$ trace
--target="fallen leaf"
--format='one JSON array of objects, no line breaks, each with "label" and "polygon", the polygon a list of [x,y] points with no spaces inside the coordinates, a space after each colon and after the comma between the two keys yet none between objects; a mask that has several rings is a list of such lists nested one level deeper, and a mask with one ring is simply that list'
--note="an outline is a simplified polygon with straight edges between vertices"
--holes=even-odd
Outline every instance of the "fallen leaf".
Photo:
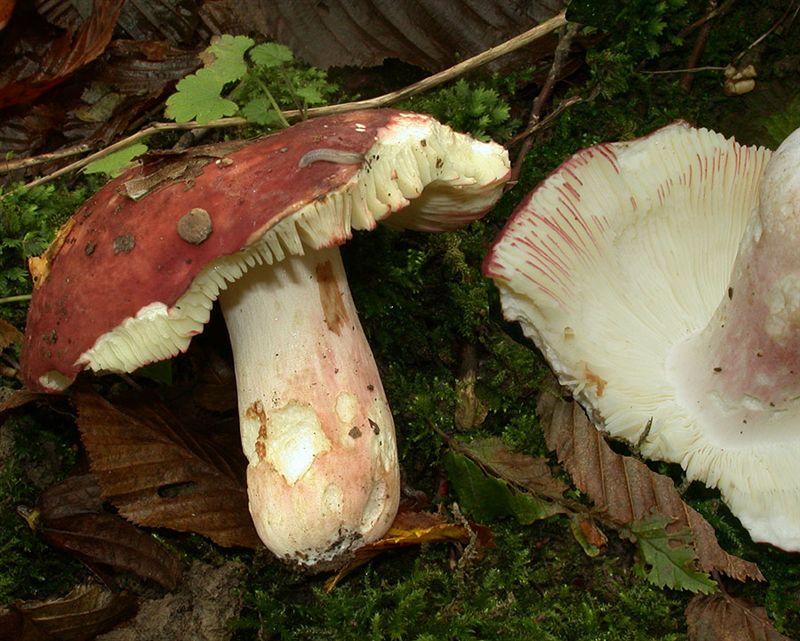
[{"label": "fallen leaf", "polygon": [[513,451],[498,438],[485,438],[468,442],[454,441],[450,443],[451,447],[468,456],[496,476],[537,495],[560,501],[567,487],[565,483],[553,476],[549,463],[545,458],[526,455]]},{"label": "fallen leaf", "polygon": [[136,614],[136,600],[132,595],[115,593],[97,584],[75,586],[65,597],[43,601],[17,602],[4,611],[0,611],[0,641],[90,641],[98,634],[108,630]]},{"label": "fallen leaf", "polygon": [[706,594],[716,591],[718,585],[709,576],[697,569],[695,552],[691,545],[692,537],[689,529],[667,532],[670,520],[659,514],[654,514],[633,523],[622,530],[622,535],[634,541],[638,546],[647,579],[656,586],[688,590],[693,592]]},{"label": "fallen leaf", "polygon": [[472,524],[461,524],[448,521],[444,516],[435,513],[406,511],[400,510],[391,527],[382,539],[359,548],[345,566],[325,582],[325,589],[328,593],[347,575],[384,551],[397,548],[436,542],[453,542],[468,543],[474,539],[483,547],[491,545],[492,541],[491,531],[483,526]]},{"label": "fallen leaf", "polygon": [[748,601],[720,592],[710,596],[696,595],[685,609],[688,627],[688,636],[690,641],[792,641],[791,639],[775,630],[764,608],[755,605]]},{"label": "fallen leaf", "polygon": [[739,581],[750,579],[763,581],[764,577],[756,564],[727,553],[719,546],[713,528],[699,513],[683,502],[670,478],[656,473],[634,458],[617,454],[607,444],[602,434],[593,426],[577,402],[563,400],[554,389],[546,389],[541,395],[537,407],[548,447],[556,453],[559,460],[572,477],[575,486],[594,502],[594,514],[618,527],[627,527],[656,513],[668,519],[667,532],[672,534],[685,530],[690,532],[699,567],[704,572],[718,571]]},{"label": "fallen leaf", "polygon": [[521,524],[529,524],[567,511],[558,504],[515,487],[505,480],[487,473],[470,458],[455,451],[449,451],[445,458],[445,468],[458,497],[459,505],[473,518],[479,521],[489,521],[513,515]]},{"label": "fallen leaf", "polygon": [[167,589],[175,589],[182,573],[179,558],[151,536],[143,532],[118,515],[104,511],[99,483],[93,474],[73,476],[41,493],[37,515],[32,518],[36,523],[35,529],[49,544],[73,554],[93,569],[99,564],[121,570],[131,571],[139,576],[153,580]]},{"label": "fallen leaf", "polygon": [[0,0],[0,30],[2,30],[7,24],[10,19],[13,12],[16,0]]},{"label": "fallen leaf", "polygon": [[0,425],[9,411],[23,406],[44,396],[43,394],[25,389],[13,389],[5,387],[0,387]]},{"label": "fallen leaf", "polygon": [[608,541],[607,537],[592,519],[585,515],[576,513],[569,516],[570,528],[574,537],[589,557],[595,557],[601,554],[606,548]]},{"label": "fallen leaf", "polygon": [[78,425],[89,456],[91,469],[98,477],[103,495],[117,507],[122,515],[139,525],[194,532],[206,536],[219,545],[260,548],[261,544],[250,518],[243,476],[247,461],[239,450],[237,460],[230,460],[230,454],[214,448],[211,441],[186,429],[167,407],[151,400],[137,399],[114,405],[88,389],[73,392],[73,400],[78,410]]},{"label": "fallen leaf", "polygon": [[[323,5],[315,0],[219,0],[204,3],[201,13],[206,23],[229,33],[258,32],[290,47],[295,54],[310,64],[322,68],[349,66],[377,66],[388,58],[394,58],[430,70],[440,70],[516,35],[555,15],[565,3],[560,0],[540,0],[536,2],[522,3],[506,0],[489,3],[473,0],[456,3],[420,3],[408,0],[327,0]],[[528,48],[526,61],[534,61],[537,55]],[[552,51],[552,43],[548,43],[547,52]]]},{"label": "fallen leaf", "polygon": [[[69,30],[50,42],[43,43],[38,33],[22,32],[17,41],[4,43],[6,53],[0,73],[0,108],[30,102],[99,56],[110,42],[123,0],[95,0],[93,12],[77,29]],[[30,54],[33,48],[38,48],[35,57]]]},{"label": "fallen leaf", "polygon": [[7,321],[0,319],[0,351],[3,351],[14,343],[21,342],[23,335],[17,328]]}]

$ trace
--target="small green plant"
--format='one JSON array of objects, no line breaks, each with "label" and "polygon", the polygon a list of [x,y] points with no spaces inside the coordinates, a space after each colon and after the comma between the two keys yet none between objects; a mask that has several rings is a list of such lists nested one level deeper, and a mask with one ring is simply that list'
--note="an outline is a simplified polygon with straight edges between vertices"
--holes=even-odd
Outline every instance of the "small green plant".
[{"label": "small green plant", "polygon": [[[337,87],[328,81],[326,73],[318,69],[305,67],[295,59],[290,49],[275,43],[256,44],[249,37],[224,35],[204,51],[206,66],[178,83],[176,92],[167,101],[166,116],[179,122],[194,120],[202,123],[226,116],[240,115],[253,123],[268,127],[289,126],[278,105],[288,105],[303,112],[311,106],[324,104],[329,96],[337,91]],[[226,97],[225,92],[233,83],[237,83]]]},{"label": "small green plant", "polygon": [[687,6],[689,0],[610,0],[606,2],[598,2],[591,0],[573,0],[569,6],[567,19],[610,33],[625,34],[624,46],[635,60],[654,58],[659,54],[664,44],[678,45],[682,42],[679,37],[668,28],[670,24],[685,24],[686,20],[679,18],[680,14]]},{"label": "small green plant", "polygon": [[481,82],[471,82],[463,78],[437,91],[409,100],[401,106],[417,111],[428,113],[457,130],[470,133],[477,138],[484,140],[492,138],[499,141],[507,140],[518,124],[511,120],[509,103],[500,95],[503,87],[497,88],[497,84],[502,83],[498,76]]},{"label": "small green plant", "polygon": [[[202,124],[226,117],[239,116],[256,125],[270,129],[290,126],[281,109],[296,109],[304,115],[309,107],[325,104],[339,88],[328,80],[326,72],[303,64],[296,60],[290,49],[275,43],[256,44],[252,38],[225,34],[217,39],[199,55],[205,64],[202,68],[179,81],[175,92],[166,101],[165,117],[180,123],[194,121]],[[129,166],[133,159],[147,152],[147,145],[139,142],[91,163],[85,169],[85,173],[104,173],[113,177]]]}]

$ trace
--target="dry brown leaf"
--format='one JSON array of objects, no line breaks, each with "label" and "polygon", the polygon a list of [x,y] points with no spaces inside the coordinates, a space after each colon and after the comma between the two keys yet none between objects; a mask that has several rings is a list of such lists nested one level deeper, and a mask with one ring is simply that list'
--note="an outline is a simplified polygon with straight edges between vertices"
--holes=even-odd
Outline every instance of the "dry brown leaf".
[{"label": "dry brown leaf", "polygon": [[248,512],[246,490],[241,478],[247,464],[242,454],[234,461],[189,430],[162,404],[142,400],[113,405],[92,391],[80,390],[72,395],[78,411],[78,425],[90,459],[91,469],[99,479],[103,495],[113,503],[125,517],[140,525],[194,532],[205,535],[221,546],[262,547]]},{"label": "dry brown leaf", "polygon": [[780,634],[773,626],[764,608],[755,605],[745,600],[721,592],[711,595],[696,595],[685,609],[688,627],[688,634],[690,641],[793,641],[788,637]]},{"label": "dry brown leaf", "polygon": [[98,564],[132,572],[142,577],[154,580],[167,589],[174,589],[181,576],[180,559],[155,539],[141,531],[118,515],[104,511],[100,488],[94,475],[87,474],[69,478],[44,492],[40,498],[37,530],[49,544],[73,554],[92,568],[96,568]]},{"label": "dry brown leaf", "polygon": [[549,498],[558,501],[562,499],[567,485],[553,476],[548,461],[540,457],[534,457],[513,451],[498,438],[488,438],[465,443],[454,441],[449,443],[453,449],[468,456],[483,467],[493,475],[531,492],[537,496]]},{"label": "dry brown leaf", "polygon": [[[322,68],[346,66],[375,66],[393,57],[429,70],[439,70],[500,43],[554,16],[564,5],[563,0],[541,0],[523,3],[507,0],[422,3],[410,0],[327,0],[324,4],[314,0],[219,0],[205,3],[200,15],[213,29],[236,33],[237,29],[262,33],[290,47],[296,55],[312,65]],[[536,56],[528,50],[526,60],[533,61]],[[552,50],[552,43],[547,43],[546,53]]]},{"label": "dry brown leaf", "polygon": [[[16,40],[4,43],[8,57],[0,73],[0,109],[11,105],[28,103],[99,56],[110,42],[123,0],[95,0],[93,13],[75,30],[69,30],[50,42],[42,42],[37,25],[32,25],[32,32],[18,31]],[[34,57],[31,50],[37,50]]]},{"label": "dry brown leaf", "polygon": [[43,394],[25,389],[12,389],[5,387],[0,387],[0,424],[8,412],[12,410],[23,406],[33,401],[43,397]]},{"label": "dry brown leaf", "polygon": [[4,350],[11,345],[17,342],[21,342],[23,335],[20,331],[10,323],[0,318],[0,351]]},{"label": "dry brown leaf", "polygon": [[133,596],[124,593],[116,594],[97,584],[90,584],[76,587],[63,598],[42,601],[20,602],[13,604],[4,612],[0,612],[0,641],[90,641],[98,634],[108,630],[133,616],[137,611],[136,600]]},{"label": "dry brown leaf", "polygon": [[670,521],[666,532],[673,533],[687,528],[691,531],[693,544],[700,568],[706,572],[718,571],[740,581],[751,579],[763,581],[764,577],[756,565],[728,553],[719,546],[713,528],[699,513],[683,502],[670,478],[656,473],[634,458],[617,454],[609,446],[602,435],[587,418],[582,408],[575,401],[566,401],[551,390],[545,390],[541,395],[537,406],[548,447],[557,453],[558,459],[570,474],[576,487],[594,502],[595,514],[619,527],[627,526],[654,514],[662,515]]},{"label": "dry brown leaf", "polygon": [[330,592],[345,576],[386,550],[435,542],[452,542],[469,543],[474,537],[481,546],[485,547],[492,544],[492,531],[484,526],[449,522],[444,516],[434,513],[405,511],[400,509],[391,527],[382,539],[364,546],[356,551],[346,565],[325,582],[325,590]]}]

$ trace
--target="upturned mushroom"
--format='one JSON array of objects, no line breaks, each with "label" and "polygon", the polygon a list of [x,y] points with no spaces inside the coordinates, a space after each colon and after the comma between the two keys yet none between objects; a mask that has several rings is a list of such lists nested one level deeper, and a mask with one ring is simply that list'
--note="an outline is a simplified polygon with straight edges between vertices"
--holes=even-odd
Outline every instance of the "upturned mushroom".
[{"label": "upturned mushroom", "polygon": [[478,142],[423,115],[392,110],[371,110],[310,120],[254,142],[225,143],[139,167],[110,182],[74,215],[42,258],[31,263],[35,284],[22,355],[22,369],[29,388],[53,392],[65,389],[81,370],[127,372],[186,350],[192,337],[201,331],[218,296],[230,335],[236,373],[242,446],[248,460],[247,480],[251,515],[261,539],[278,557],[307,566],[334,562],[346,552],[380,537],[392,523],[399,500],[398,466],[393,421],[374,360],[359,322],[337,248],[357,229],[368,230],[384,219],[401,228],[433,231],[455,229],[484,214],[498,198],[510,170],[506,152],[496,144]]},{"label": "upturned mushroom", "polygon": [[505,317],[517,321],[602,430],[639,446],[645,456],[682,464],[688,478],[716,487],[754,539],[797,552],[800,546],[800,290],[800,131],[789,137],[773,155],[768,149],[743,146],[714,132],[677,122],[639,140],[593,146],[572,156],[531,193],[514,213],[485,261],[484,270],[499,286]]}]

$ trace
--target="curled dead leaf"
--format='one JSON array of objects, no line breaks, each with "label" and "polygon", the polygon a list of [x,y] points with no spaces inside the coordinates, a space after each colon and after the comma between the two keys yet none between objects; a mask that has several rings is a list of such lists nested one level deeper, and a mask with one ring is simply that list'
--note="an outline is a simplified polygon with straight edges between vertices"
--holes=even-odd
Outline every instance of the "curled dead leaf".
[{"label": "curled dead leaf", "polygon": [[0,319],[0,351],[4,350],[13,344],[22,341],[23,333],[7,321]]},{"label": "curled dead leaf", "polygon": [[110,629],[133,616],[137,611],[136,598],[126,593],[114,593],[99,584],[78,585],[64,597],[42,601],[16,602],[4,611],[0,611],[0,640],[17,641],[89,641],[101,633]]},{"label": "curled dead leaf", "polygon": [[35,523],[35,528],[46,541],[55,547],[70,552],[94,570],[99,565],[132,572],[144,578],[153,580],[167,589],[175,589],[181,576],[181,567],[179,558],[150,535],[143,532],[118,515],[104,510],[100,487],[93,474],[70,477],[45,491],[40,498],[38,512],[31,515],[28,521]]},{"label": "curled dead leaf", "polygon": [[384,537],[378,541],[364,546],[356,551],[350,561],[325,583],[325,590],[329,592],[346,576],[384,551],[404,547],[436,542],[451,542],[468,543],[474,539],[482,548],[492,544],[491,530],[481,525],[455,523],[448,521],[443,515],[427,512],[414,512],[401,510],[397,515],[391,527]]},{"label": "curled dead leaf", "polygon": [[686,608],[689,641],[792,641],[790,638],[778,632],[770,621],[765,609],[743,599],[721,592],[710,596],[696,595]]},{"label": "curled dead leaf", "polygon": [[[10,58],[0,71],[0,109],[13,105],[29,103],[52,87],[56,85],[102,54],[110,41],[124,0],[95,0],[92,13],[78,28],[65,31],[61,36],[45,44],[39,37],[36,24],[32,25],[33,33],[22,31],[16,35],[17,41],[3,43]],[[34,43],[38,43],[40,49],[34,61],[29,55],[18,55],[31,48]]]},{"label": "curled dead leaf", "polygon": [[194,532],[206,536],[219,545],[258,548],[262,546],[251,521],[243,477],[247,462],[239,449],[233,461],[229,450],[222,450],[210,439],[187,429],[167,407],[150,399],[134,399],[113,404],[90,390],[76,390],[72,397],[78,411],[78,424],[84,445],[88,451],[91,469],[99,479],[103,495],[117,507],[122,515],[139,525]]},{"label": "curled dead leaf", "polygon": [[607,444],[601,432],[596,429],[576,402],[563,399],[557,389],[552,385],[541,394],[537,407],[548,447],[556,452],[559,461],[570,474],[576,487],[594,502],[594,514],[618,527],[626,527],[655,515],[663,516],[668,524],[666,530],[668,534],[677,533],[688,530],[700,569],[705,572],[718,571],[741,582],[750,579],[763,581],[764,577],[756,564],[727,553],[719,545],[713,528],[702,516],[683,501],[670,478],[656,473],[634,458],[617,454]]}]

